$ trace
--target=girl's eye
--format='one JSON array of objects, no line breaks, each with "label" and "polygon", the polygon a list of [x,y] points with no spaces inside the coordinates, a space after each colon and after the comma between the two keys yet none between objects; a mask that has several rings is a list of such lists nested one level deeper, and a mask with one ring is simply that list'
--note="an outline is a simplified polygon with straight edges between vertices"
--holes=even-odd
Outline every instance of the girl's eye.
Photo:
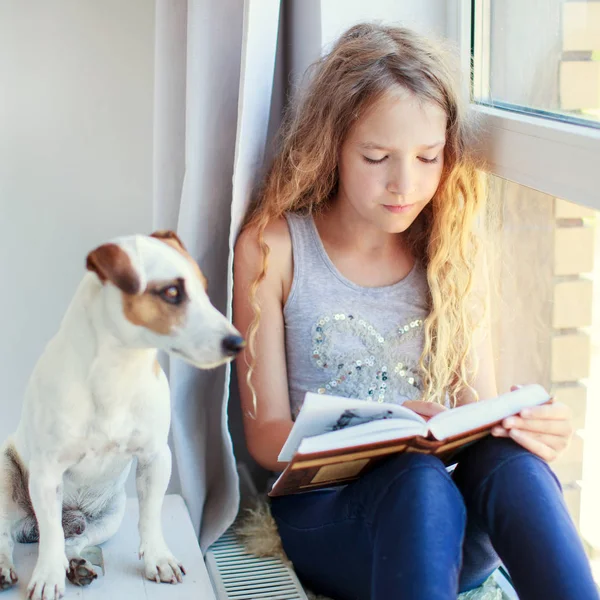
[{"label": "girl's eye", "polygon": [[380,159],[372,159],[365,156],[364,157],[364,158],[368,163],[373,164],[379,164],[383,162],[388,158],[387,155]]},{"label": "girl's eye", "polygon": [[438,162],[439,162],[439,155],[431,159],[429,159],[425,157],[418,157],[418,159],[422,162],[426,164],[434,164]]}]

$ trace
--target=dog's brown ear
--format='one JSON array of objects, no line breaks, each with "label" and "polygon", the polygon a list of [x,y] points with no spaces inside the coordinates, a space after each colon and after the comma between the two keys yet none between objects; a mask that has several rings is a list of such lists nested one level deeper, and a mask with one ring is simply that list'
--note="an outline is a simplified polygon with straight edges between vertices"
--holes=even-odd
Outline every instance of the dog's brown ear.
[{"label": "dog's brown ear", "polygon": [[150,236],[158,239],[170,245],[180,252],[187,254],[187,250],[181,240],[174,231],[170,230],[160,230],[153,232]]},{"label": "dog's brown ear", "polygon": [[205,290],[207,289],[207,282],[206,278],[193,258],[189,253],[184,245],[176,233],[170,230],[160,230],[151,234],[151,236],[160,240],[169,245],[179,252],[189,260],[193,266]]},{"label": "dog's brown ear", "polygon": [[108,243],[97,248],[88,254],[86,262],[87,269],[96,273],[102,282],[110,281],[125,293],[133,295],[140,293],[141,283],[140,278],[135,270],[127,253],[121,247],[116,244]]}]

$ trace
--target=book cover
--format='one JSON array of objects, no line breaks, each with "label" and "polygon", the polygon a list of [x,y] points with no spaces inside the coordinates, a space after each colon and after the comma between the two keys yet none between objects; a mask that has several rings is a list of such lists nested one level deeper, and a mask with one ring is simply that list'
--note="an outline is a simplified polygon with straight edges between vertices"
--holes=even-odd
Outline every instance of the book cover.
[{"label": "book cover", "polygon": [[540,385],[529,385],[495,398],[444,411],[427,421],[419,415],[401,406],[389,404],[378,404],[331,396],[308,394],[292,430],[279,456],[280,461],[289,461],[284,471],[274,484],[269,496],[278,496],[345,484],[359,477],[393,454],[404,452],[432,453],[448,464],[459,450],[489,434],[492,428],[505,418],[519,412],[524,408],[545,403],[551,398]]}]

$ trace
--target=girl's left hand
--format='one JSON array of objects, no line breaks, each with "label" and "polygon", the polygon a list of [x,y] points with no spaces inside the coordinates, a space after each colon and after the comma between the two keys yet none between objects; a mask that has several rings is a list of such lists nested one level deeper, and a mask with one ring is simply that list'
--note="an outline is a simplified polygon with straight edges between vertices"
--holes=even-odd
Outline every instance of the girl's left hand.
[{"label": "girl's left hand", "polygon": [[[501,425],[492,428],[492,435],[496,437],[509,437],[525,448],[548,462],[555,460],[568,446],[573,433],[571,410],[566,405],[552,401],[552,403],[524,409],[518,414],[504,420]],[[513,387],[511,391],[519,388]]]}]

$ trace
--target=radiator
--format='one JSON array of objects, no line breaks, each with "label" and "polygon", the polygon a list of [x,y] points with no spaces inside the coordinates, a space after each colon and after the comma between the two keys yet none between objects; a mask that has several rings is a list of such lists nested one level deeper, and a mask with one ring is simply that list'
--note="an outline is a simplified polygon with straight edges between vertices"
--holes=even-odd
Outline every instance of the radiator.
[{"label": "radiator", "polygon": [[242,543],[238,541],[233,531],[229,529],[207,552],[205,558],[206,564],[214,589],[217,600],[307,600],[307,597],[295,573],[287,565],[277,558],[260,558],[248,553]]}]

